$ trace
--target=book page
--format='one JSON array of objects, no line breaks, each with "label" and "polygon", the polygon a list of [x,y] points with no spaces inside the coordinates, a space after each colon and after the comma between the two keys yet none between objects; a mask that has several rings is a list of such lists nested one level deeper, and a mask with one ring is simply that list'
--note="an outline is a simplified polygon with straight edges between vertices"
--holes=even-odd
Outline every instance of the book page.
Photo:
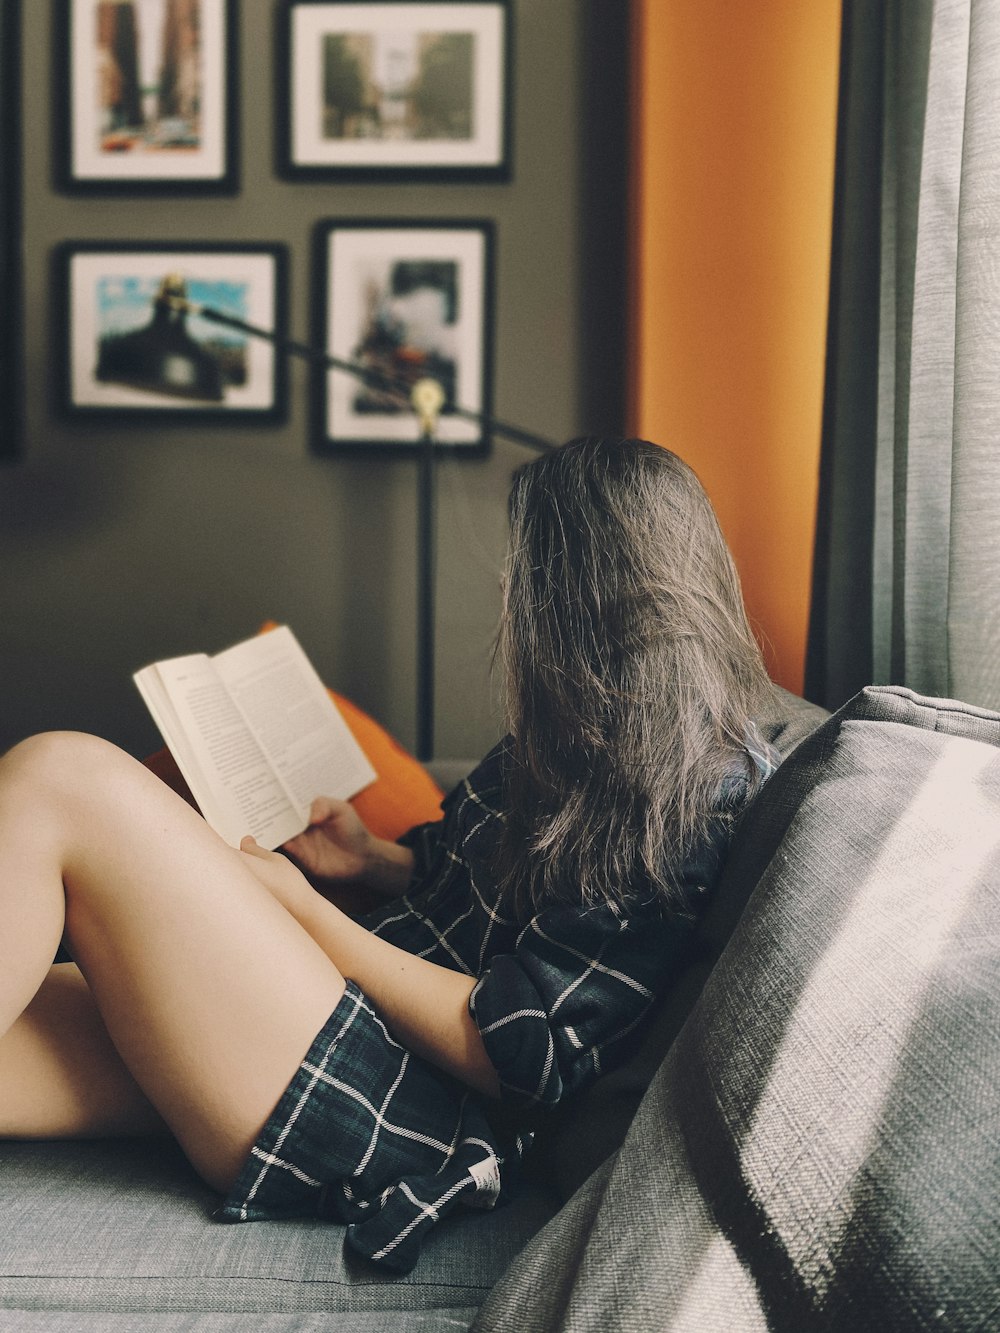
[{"label": "book page", "polygon": [[318,795],[348,800],[377,776],[291,630],[283,626],[219,653],[211,661],[298,810],[304,828],[310,805]]},{"label": "book page", "polygon": [[271,850],[301,831],[305,822],[228,693],[210,658],[200,654],[162,661],[137,673],[134,677],[207,822],[233,847],[249,832],[261,845]]}]

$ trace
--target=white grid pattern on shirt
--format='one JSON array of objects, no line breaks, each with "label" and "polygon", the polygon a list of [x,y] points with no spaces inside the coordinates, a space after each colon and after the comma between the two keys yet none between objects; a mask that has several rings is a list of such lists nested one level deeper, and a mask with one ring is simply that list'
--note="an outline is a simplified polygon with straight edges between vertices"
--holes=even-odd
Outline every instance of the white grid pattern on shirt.
[{"label": "white grid pattern on shirt", "polygon": [[318,1079],[322,1077],[322,1071],[336,1046],[354,1021],[362,1004],[360,993],[353,998],[353,1006],[333,1041],[327,1048],[320,1066],[313,1067],[310,1071],[313,1076],[303,1091],[282,1128],[271,1151],[265,1154],[256,1147],[252,1151],[263,1163],[261,1170],[245,1196],[240,1212],[244,1221],[248,1218],[247,1206],[256,1194],[269,1171],[274,1167],[291,1170],[309,1183],[318,1184],[276,1155],[281,1148],[306,1104]]},{"label": "white grid pattern on shirt", "polygon": [[557,999],[551,1008],[553,1013],[568,993],[588,974],[595,971],[619,981],[647,998],[652,999],[652,991],[634,978],[619,970],[603,966],[597,958],[592,958],[568,944],[554,939],[542,930],[535,918],[530,924],[532,929],[544,940],[581,960],[587,965],[585,973],[575,979]]},{"label": "white grid pattern on shirt", "polygon": [[418,1199],[405,1180],[401,1181],[398,1187],[410,1201],[418,1211],[389,1244],[385,1245],[372,1256],[375,1261],[384,1258],[406,1239],[409,1235],[425,1218],[429,1217],[436,1221],[440,1214],[440,1209],[457,1193],[476,1183],[470,1174],[457,1182],[431,1204]]}]

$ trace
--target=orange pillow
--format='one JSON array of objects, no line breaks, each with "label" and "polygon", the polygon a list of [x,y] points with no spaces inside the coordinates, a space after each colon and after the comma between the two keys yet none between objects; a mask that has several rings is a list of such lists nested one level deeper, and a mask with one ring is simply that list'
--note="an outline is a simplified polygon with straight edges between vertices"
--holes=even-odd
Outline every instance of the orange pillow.
[{"label": "orange pillow", "polygon": [[[376,770],[377,779],[353,798],[352,803],[365,824],[376,836],[393,841],[416,824],[433,821],[443,817],[439,806],[444,794],[421,763],[412,756],[381,726],[354,703],[332,690],[327,690],[354,736]],[[193,805],[191,794],[169,750],[164,749],[145,759],[146,766]],[[262,632],[274,627],[273,621],[262,627]]]},{"label": "orange pillow", "polygon": [[444,793],[421,763],[412,756],[382,727],[351,701],[329,689],[331,696],[362,749],[376,770],[377,780],[352,798],[352,804],[369,829],[377,836],[394,841],[414,825],[440,819],[443,815],[440,806]]}]

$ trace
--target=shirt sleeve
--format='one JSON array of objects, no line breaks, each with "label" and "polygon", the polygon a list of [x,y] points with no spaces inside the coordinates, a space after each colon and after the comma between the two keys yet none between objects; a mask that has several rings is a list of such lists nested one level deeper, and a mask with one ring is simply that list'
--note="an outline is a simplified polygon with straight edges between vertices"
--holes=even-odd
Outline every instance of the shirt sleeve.
[{"label": "shirt sleeve", "polygon": [[513,952],[495,956],[473,991],[468,1003],[489,1057],[497,1071],[503,1098],[521,1106],[553,1107],[566,1093],[576,1092],[625,1057],[632,1045],[630,1040],[655,999],[671,981],[692,926],[687,921],[652,908],[622,919],[607,906],[589,910],[547,909],[533,918],[521,933]]},{"label": "shirt sleeve", "polygon": [[415,893],[452,872],[455,853],[469,832],[462,827],[462,813],[469,803],[489,810],[499,804],[502,786],[502,767],[506,741],[501,741],[484,758],[469,775],[447,794],[441,804],[442,815],[440,819],[415,826],[400,837],[397,842],[413,852],[414,864],[409,892]]},{"label": "shirt sleeve", "polygon": [[424,882],[430,875],[442,853],[445,818],[421,824],[410,829],[398,839],[399,845],[409,848],[413,854],[414,862],[411,877],[411,885],[418,885]]}]

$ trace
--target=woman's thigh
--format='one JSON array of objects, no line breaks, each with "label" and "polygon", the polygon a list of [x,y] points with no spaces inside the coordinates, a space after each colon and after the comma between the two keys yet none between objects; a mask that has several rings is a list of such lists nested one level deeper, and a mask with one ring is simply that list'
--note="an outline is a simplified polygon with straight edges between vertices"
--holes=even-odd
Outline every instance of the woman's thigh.
[{"label": "woman's thigh", "polygon": [[60,799],[67,939],[116,1049],[133,1078],[173,1132],[200,1174],[219,1190],[228,1188],[267,1118],[345,988],[342,976],[326,954],[258,881],[243,854],[225,844],[193,810],[138,763],[111,746],[88,737],[70,737],[53,771],[87,772],[87,782],[64,779]]},{"label": "woman's thigh", "polygon": [[166,1126],[130,1074],[112,1042],[86,982],[75,963],[54,964],[27,1009],[0,1039],[0,1138],[82,1138],[165,1134]]}]

